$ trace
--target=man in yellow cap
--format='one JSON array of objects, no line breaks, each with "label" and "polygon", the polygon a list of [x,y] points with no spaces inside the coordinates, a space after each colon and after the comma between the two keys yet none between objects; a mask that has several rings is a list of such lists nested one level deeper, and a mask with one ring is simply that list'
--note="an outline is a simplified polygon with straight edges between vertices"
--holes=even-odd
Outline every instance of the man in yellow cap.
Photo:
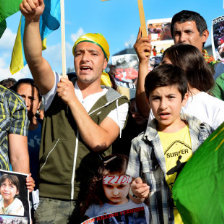
[{"label": "man in yellow cap", "polygon": [[52,69],[46,60],[42,57],[41,42],[39,31],[39,19],[44,10],[44,4],[43,0],[23,0],[20,6],[21,11],[26,19],[26,26],[24,34],[24,47],[26,59],[34,79],[40,91],[44,98],[45,106],[45,116],[43,124],[41,145],[40,150],[40,178],[39,182],[40,198],[40,203],[35,215],[37,223],[66,223],[69,216],[74,209],[76,209],[88,189],[88,182],[95,169],[97,164],[103,156],[111,153],[111,145],[118,136],[125,123],[128,109],[127,99],[111,88],[103,88],[100,84],[103,71],[107,65],[109,57],[109,46],[105,38],[100,34],[88,34],[84,35],[77,40],[73,48],[74,62],[77,78],[71,81],[66,78],[62,78],[56,73]]}]

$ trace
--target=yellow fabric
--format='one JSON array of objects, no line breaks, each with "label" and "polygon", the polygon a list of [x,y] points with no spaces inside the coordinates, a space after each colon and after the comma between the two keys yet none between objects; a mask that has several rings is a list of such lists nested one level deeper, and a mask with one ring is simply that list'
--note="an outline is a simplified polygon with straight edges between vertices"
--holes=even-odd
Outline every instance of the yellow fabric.
[{"label": "yellow fabric", "polygon": [[74,45],[72,51],[74,56],[75,47],[81,42],[90,42],[95,44],[101,47],[102,51],[103,51],[104,55],[108,62],[110,54],[109,49],[109,45],[107,41],[103,35],[98,33],[88,33],[84,35],[83,35],[77,39],[77,40]]},{"label": "yellow fabric", "polygon": [[[171,190],[172,190],[173,185],[177,177],[177,176],[183,167],[185,163],[189,160],[192,155],[192,148],[190,135],[189,130],[189,128],[186,124],[186,126],[177,132],[171,133],[158,132],[162,145],[164,153],[166,165],[166,180]],[[174,216],[175,224],[181,224],[183,223],[180,215],[176,208],[174,208]],[[170,172],[169,174],[167,173]]]},{"label": "yellow fabric", "polygon": [[104,72],[103,72],[101,76],[101,85],[112,87],[112,84],[109,76],[108,73]]},{"label": "yellow fabric", "polygon": [[11,74],[13,74],[21,70],[24,66],[23,58],[22,53],[22,47],[21,34],[20,29],[21,31],[21,19],[20,21],[16,38],[12,54],[10,66],[10,70]]},{"label": "yellow fabric", "polygon": [[[11,74],[14,74],[21,70],[24,66],[23,53],[22,54],[23,49],[23,46],[22,41],[23,41],[21,37],[21,18],[20,21],[16,38],[14,45],[12,54],[11,58],[10,69]],[[46,43],[46,37],[42,42],[42,50],[45,50],[47,48]]]},{"label": "yellow fabric", "polygon": [[42,45],[42,50],[45,50],[47,47],[47,38],[45,38],[44,40],[43,38]]}]

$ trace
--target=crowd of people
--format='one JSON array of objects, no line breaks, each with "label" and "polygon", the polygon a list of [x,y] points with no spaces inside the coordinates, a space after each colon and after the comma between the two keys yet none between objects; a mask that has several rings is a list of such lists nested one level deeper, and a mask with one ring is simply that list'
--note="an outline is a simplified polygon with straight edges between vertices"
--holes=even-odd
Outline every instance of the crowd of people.
[{"label": "crowd of people", "polygon": [[[32,223],[80,223],[89,218],[118,211],[143,206],[146,214],[146,223],[158,224],[171,223],[183,223],[180,214],[173,203],[172,194],[172,187],[181,170],[197,149],[208,137],[216,129],[223,123],[224,100],[223,95],[224,83],[213,78],[217,63],[203,48],[209,34],[204,18],[196,12],[184,10],[174,15],[171,24],[171,33],[175,44],[164,51],[161,64],[149,72],[148,67],[152,48],[150,37],[143,37],[140,29],[134,46],[139,60],[138,79],[136,89],[136,97],[129,102],[128,98],[111,87],[101,85],[101,76],[107,65],[110,57],[109,44],[102,34],[88,33],[78,38],[73,47],[75,73],[66,77],[61,77],[42,56],[42,47],[39,29],[39,21],[45,7],[43,0],[23,0],[20,9],[26,20],[24,35],[24,51],[33,79],[22,79],[18,81],[11,79],[1,81],[0,86],[0,131],[0,168],[29,174],[26,180],[27,188],[32,194]],[[6,184],[17,185],[8,178]],[[0,182],[0,194],[2,186]]]}]

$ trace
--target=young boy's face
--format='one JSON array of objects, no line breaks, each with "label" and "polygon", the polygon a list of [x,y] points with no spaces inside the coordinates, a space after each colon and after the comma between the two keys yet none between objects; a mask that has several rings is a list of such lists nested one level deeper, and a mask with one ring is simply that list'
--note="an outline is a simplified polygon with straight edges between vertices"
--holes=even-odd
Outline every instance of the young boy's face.
[{"label": "young boy's face", "polygon": [[104,192],[109,204],[115,204],[117,205],[127,203],[128,201],[127,197],[129,192],[130,186],[130,184],[126,184],[128,183],[124,184],[103,184],[103,188]]},{"label": "young boy's face", "polygon": [[188,97],[188,94],[185,94],[185,96],[183,100],[181,94],[178,89],[177,85],[174,85],[170,86],[158,87],[154,90],[153,90],[149,97],[149,103],[153,113],[155,117],[158,122],[158,130],[160,131],[169,132],[173,132],[177,131],[182,127],[183,123],[183,122],[180,117],[180,115],[181,107],[185,105],[187,101]]},{"label": "young boy's face", "polygon": [[19,193],[17,187],[13,184],[7,179],[1,184],[0,189],[0,193],[2,196],[4,200],[4,201],[8,201],[10,203],[13,201],[15,196]]}]

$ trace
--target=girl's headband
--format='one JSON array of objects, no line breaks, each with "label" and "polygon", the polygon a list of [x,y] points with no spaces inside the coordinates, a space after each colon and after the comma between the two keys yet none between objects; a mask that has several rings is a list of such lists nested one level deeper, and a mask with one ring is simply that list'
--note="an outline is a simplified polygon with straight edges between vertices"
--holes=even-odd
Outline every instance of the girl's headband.
[{"label": "girl's headband", "polygon": [[122,176],[114,175],[106,175],[104,176],[103,177],[103,184],[117,184],[121,185],[130,184],[132,181],[132,177],[131,177],[127,175],[120,175]]}]

